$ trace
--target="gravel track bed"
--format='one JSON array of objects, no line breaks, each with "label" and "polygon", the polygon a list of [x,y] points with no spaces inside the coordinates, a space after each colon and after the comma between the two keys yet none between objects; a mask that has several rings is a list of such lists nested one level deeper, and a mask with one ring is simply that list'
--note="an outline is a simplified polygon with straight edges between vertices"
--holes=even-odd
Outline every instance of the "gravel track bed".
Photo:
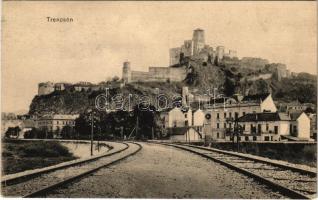
[{"label": "gravel track bed", "polygon": [[[83,172],[88,170],[110,162],[114,160],[119,158],[120,156],[125,155],[130,151],[130,147],[128,149],[122,152],[108,157],[104,157],[92,162],[89,162],[74,166],[69,167],[46,173],[34,178],[18,184],[7,186],[6,187],[2,186],[2,194],[5,196],[16,197],[20,197],[25,195],[36,191],[40,189],[61,181],[77,175]],[[124,148],[127,146],[119,143],[110,143],[114,148],[107,152],[106,154],[109,154]]]},{"label": "gravel track bed", "polygon": [[208,152],[205,150],[195,148],[187,146],[180,145],[184,148],[187,148],[210,156],[226,162],[231,164],[237,167],[244,169],[253,173],[259,175],[279,184],[294,190],[299,191],[304,194],[311,197],[315,197],[317,192],[316,188],[317,186],[317,181],[316,177],[287,169],[269,164],[261,162],[253,161],[239,157],[224,154],[215,152]]},{"label": "gravel track bed", "polygon": [[139,153],[134,156],[128,158],[118,164],[100,170],[93,174],[82,179],[55,190],[46,196],[56,198],[66,197],[79,198],[83,197],[90,198],[183,198],[263,198],[261,199],[269,198],[274,199],[286,197],[272,190],[248,177],[227,168],[222,165],[183,150],[157,144],[141,143],[143,148]]}]

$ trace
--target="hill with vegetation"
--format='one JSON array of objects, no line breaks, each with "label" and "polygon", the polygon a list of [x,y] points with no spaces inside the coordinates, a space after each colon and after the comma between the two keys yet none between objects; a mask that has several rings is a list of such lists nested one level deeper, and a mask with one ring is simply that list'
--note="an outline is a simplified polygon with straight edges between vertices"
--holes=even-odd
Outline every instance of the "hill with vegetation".
[{"label": "hill with vegetation", "polygon": [[[164,94],[169,97],[180,95],[183,87],[188,85],[190,92],[205,94],[209,89],[218,88],[218,92],[229,96],[237,93],[245,95],[272,92],[275,101],[289,102],[297,100],[301,102],[312,103],[316,104],[317,92],[317,76],[306,73],[299,73],[296,77],[284,78],[278,81],[277,75],[272,69],[276,64],[260,58],[244,58],[240,59],[234,58],[233,59],[227,58],[218,63],[196,59],[184,58],[179,64],[169,67],[179,67],[186,66],[188,69],[188,74],[184,81],[178,83],[170,82],[161,83],[155,82],[149,82],[145,83],[141,82],[127,84],[121,88],[114,88],[109,90],[109,96],[121,95],[121,98],[127,98],[131,94],[133,95],[129,106],[125,101],[124,108],[138,104],[138,98],[133,97],[147,95],[152,103],[154,102],[157,95],[155,88],[158,88],[160,94]],[[69,89],[62,91],[56,91],[47,95],[35,96],[30,106],[29,114],[50,114],[54,113],[69,114],[82,113],[95,105],[95,99],[98,95],[106,93],[102,90],[96,91],[76,91]],[[265,75],[272,75],[268,78],[264,79]]]}]

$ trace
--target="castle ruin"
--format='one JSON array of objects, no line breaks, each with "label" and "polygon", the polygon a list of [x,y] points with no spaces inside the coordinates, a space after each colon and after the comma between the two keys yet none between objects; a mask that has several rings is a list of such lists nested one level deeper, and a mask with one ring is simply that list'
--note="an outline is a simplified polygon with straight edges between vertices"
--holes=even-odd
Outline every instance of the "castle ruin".
[{"label": "castle ruin", "polygon": [[183,45],[181,47],[171,48],[170,51],[170,65],[174,65],[179,63],[181,58],[184,57],[192,57],[201,59],[205,61],[206,61],[210,58],[212,62],[219,61],[223,59],[223,57],[227,57],[232,58],[237,56],[235,50],[231,50],[230,49],[228,53],[225,52],[225,47],[223,46],[217,46],[215,50],[214,49],[214,48],[206,44],[205,43],[205,35],[204,30],[200,29],[196,29],[193,31],[193,35],[192,40],[185,40]]},{"label": "castle ruin", "polygon": [[149,67],[148,72],[138,71],[132,71],[130,65],[130,61],[129,63],[128,61],[123,63],[123,68],[122,75],[123,81],[124,83],[139,82],[168,82],[166,81],[174,82],[178,82],[183,81],[186,77],[187,73],[187,69],[185,66],[176,68],[168,67]]}]

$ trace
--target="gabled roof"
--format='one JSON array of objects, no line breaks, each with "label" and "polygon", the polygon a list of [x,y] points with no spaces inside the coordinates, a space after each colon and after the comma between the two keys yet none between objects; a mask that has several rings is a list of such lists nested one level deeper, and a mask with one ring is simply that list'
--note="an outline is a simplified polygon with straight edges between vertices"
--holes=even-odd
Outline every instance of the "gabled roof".
[{"label": "gabled roof", "polygon": [[304,111],[299,111],[301,112],[295,112],[289,113],[291,119],[293,120],[297,120],[299,117],[303,112]]},{"label": "gabled roof", "polygon": [[243,116],[238,119],[239,122],[249,122],[266,121],[289,121],[290,119],[291,118],[287,115],[283,113],[279,113],[275,112],[276,113],[249,113]]},{"label": "gabled roof", "polygon": [[243,97],[242,101],[262,101],[266,99],[270,94],[271,93],[267,93],[263,94],[249,95]]}]

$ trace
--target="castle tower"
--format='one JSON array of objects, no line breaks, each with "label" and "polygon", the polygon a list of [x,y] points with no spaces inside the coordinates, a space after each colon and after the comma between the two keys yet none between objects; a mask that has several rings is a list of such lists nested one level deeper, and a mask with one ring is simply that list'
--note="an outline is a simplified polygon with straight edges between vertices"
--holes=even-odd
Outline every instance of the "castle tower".
[{"label": "castle tower", "polygon": [[204,48],[205,44],[205,39],[204,30],[200,29],[195,29],[193,32],[193,39],[192,37],[193,43],[193,55],[198,55],[200,51]]},{"label": "castle tower", "polygon": [[223,59],[224,53],[224,46],[218,46],[216,49],[216,55],[218,60],[219,60]]},{"label": "castle tower", "polygon": [[131,75],[130,62],[127,61],[123,63],[123,65],[122,78],[124,83],[128,83],[131,82]]}]

